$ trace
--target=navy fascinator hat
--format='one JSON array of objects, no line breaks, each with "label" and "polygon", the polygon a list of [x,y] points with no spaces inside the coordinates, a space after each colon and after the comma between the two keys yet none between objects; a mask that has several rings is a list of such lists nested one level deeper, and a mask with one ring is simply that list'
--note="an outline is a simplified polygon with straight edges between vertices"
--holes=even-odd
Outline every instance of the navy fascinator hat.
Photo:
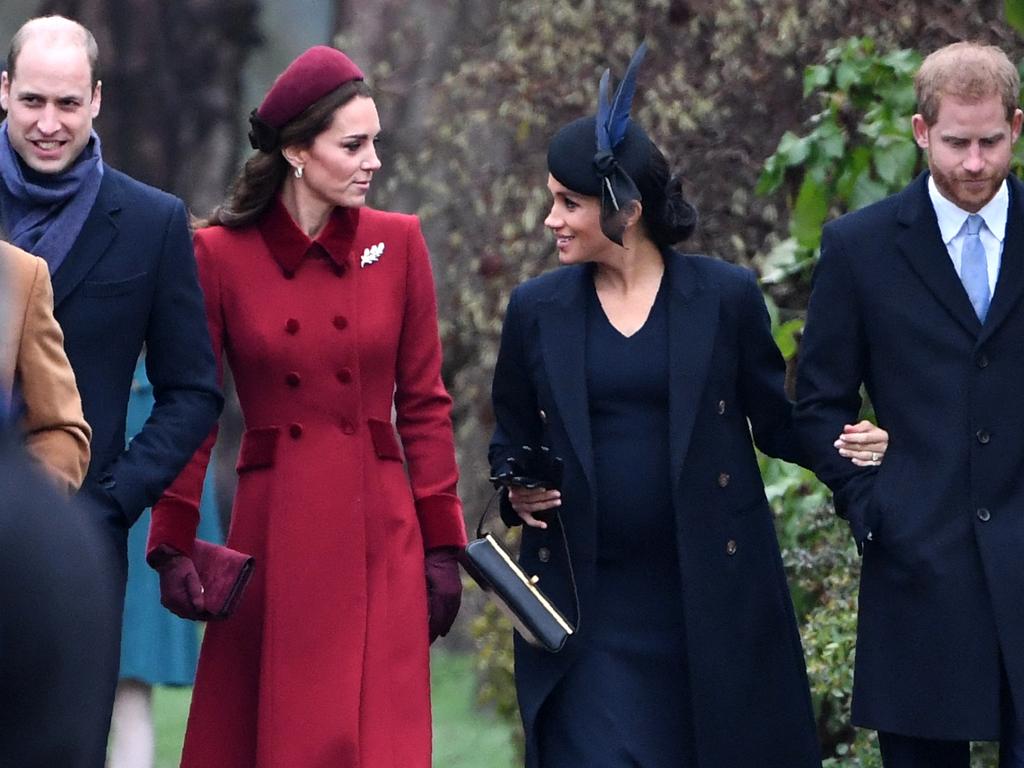
[{"label": "navy fascinator hat", "polygon": [[606,237],[621,246],[627,217],[634,203],[643,199],[635,179],[643,179],[652,154],[652,143],[642,128],[629,118],[635,90],[637,73],[647,50],[646,42],[641,44],[633,55],[625,74],[613,97],[609,98],[610,71],[606,69],[600,81],[597,114],[572,121],[554,135],[548,149],[548,167],[552,176],[566,187],[581,194],[601,198],[601,228]]}]

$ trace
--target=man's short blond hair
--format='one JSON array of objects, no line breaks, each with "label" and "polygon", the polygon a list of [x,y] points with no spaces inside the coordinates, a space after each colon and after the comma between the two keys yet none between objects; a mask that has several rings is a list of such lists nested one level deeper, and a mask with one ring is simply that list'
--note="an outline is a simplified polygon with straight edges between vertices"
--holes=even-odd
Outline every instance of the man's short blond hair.
[{"label": "man's short blond hair", "polygon": [[1008,121],[1012,120],[1020,100],[1020,79],[1017,69],[999,47],[971,42],[957,42],[932,52],[924,61],[915,77],[915,89],[919,112],[930,127],[937,121],[942,96],[951,96],[969,102],[979,101],[997,94],[1003,103]]}]

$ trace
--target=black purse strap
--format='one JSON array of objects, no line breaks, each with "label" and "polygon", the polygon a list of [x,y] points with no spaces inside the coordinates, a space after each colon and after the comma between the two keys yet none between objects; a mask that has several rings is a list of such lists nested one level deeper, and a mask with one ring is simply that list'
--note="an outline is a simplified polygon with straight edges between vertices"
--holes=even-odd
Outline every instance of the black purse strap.
[{"label": "black purse strap", "polygon": [[[553,514],[557,521],[566,558],[576,617],[575,624],[575,631],[578,632],[581,624],[581,615],[578,591],[564,520],[556,509]],[[499,487],[494,491],[478,520],[476,528],[476,538],[482,538],[490,532],[483,529],[484,522],[496,499],[501,495],[503,488]]]}]

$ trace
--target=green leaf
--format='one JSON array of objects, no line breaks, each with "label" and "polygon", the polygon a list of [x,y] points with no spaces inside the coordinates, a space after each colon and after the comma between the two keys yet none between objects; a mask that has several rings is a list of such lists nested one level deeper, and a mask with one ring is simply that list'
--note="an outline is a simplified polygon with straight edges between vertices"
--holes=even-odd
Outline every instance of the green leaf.
[{"label": "green leaf", "polygon": [[802,164],[807,158],[810,150],[810,145],[806,137],[800,137],[791,131],[786,131],[781,138],[775,154],[782,162],[786,167],[790,167]]},{"label": "green leaf", "polygon": [[1005,0],[1004,6],[1007,23],[1015,29],[1019,33],[1024,34],[1024,0]]},{"label": "green leaf", "polygon": [[869,170],[865,170],[858,178],[854,186],[850,199],[850,209],[856,210],[878,201],[889,195],[889,190],[885,185],[871,177]]},{"label": "green leaf", "polygon": [[814,178],[813,174],[808,174],[802,184],[793,209],[793,218],[791,222],[791,233],[795,238],[800,246],[807,248],[816,248],[820,242],[821,227],[828,212],[828,203],[826,189]]},{"label": "green leaf", "polygon": [[804,98],[809,97],[814,91],[825,87],[829,84],[831,77],[830,69],[824,65],[810,65],[805,70],[803,84],[803,92]]},{"label": "green leaf", "polygon": [[846,145],[846,139],[840,127],[832,120],[821,125],[817,132],[817,147],[823,158],[829,160],[838,160],[843,157]]},{"label": "green leaf", "polygon": [[879,177],[894,190],[906,185],[911,179],[918,155],[918,149],[915,143],[902,137],[891,137],[885,137],[876,147],[874,155],[874,165]]},{"label": "green leaf", "polygon": [[859,78],[858,68],[850,62],[844,61],[836,68],[836,82],[837,86],[840,90],[847,91]]},{"label": "green leaf", "polygon": [[757,195],[766,195],[775,191],[781,184],[784,177],[784,165],[779,161],[778,156],[774,154],[766,159],[764,167],[760,176],[757,182],[755,190]]},{"label": "green leaf", "polygon": [[802,331],[805,321],[801,318],[794,318],[782,324],[775,329],[773,333],[775,342],[786,361],[792,359],[795,355],[798,349],[797,338],[797,334]]}]

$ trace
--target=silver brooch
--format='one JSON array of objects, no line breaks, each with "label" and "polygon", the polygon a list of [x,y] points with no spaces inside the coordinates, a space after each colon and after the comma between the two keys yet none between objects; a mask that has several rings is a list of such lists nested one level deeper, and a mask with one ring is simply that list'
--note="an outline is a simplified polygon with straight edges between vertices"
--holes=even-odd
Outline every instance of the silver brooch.
[{"label": "silver brooch", "polygon": [[386,245],[382,242],[375,245],[365,248],[360,260],[360,267],[363,268],[378,261],[383,253]]}]

